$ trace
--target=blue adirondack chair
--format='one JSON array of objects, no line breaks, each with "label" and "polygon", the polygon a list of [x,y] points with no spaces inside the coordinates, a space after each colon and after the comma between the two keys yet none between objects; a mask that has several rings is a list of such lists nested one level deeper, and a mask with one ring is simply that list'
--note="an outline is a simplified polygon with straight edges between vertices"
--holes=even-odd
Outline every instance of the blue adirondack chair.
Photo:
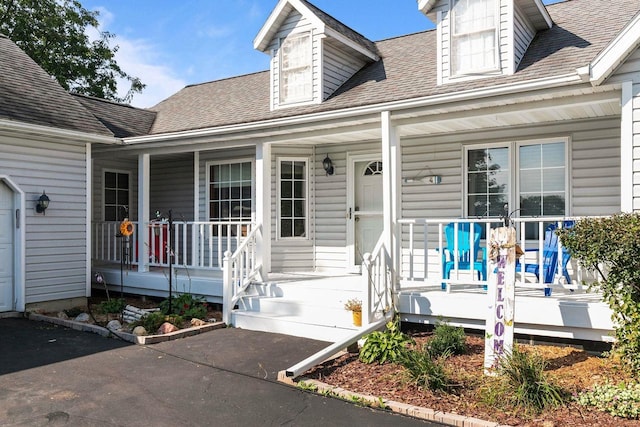
[{"label": "blue adirondack chair", "polygon": [[[476,271],[479,279],[486,280],[486,254],[483,248],[480,247],[480,241],[483,227],[479,224],[473,224],[473,235],[472,240],[470,234],[470,223],[449,223],[445,227],[446,246],[443,251],[442,256],[442,263],[443,279],[449,279],[451,272],[456,266],[456,257],[458,270],[472,270]],[[473,252],[476,258],[475,260],[470,260],[471,252],[471,243],[473,243]],[[455,229],[457,224],[457,249],[456,246]],[[446,284],[442,282],[442,289],[446,289]],[[481,255],[481,260],[478,260],[478,255]]]},{"label": "blue adirondack chair", "polygon": [[[557,225],[554,223],[548,226],[545,231],[545,239],[543,245],[543,256],[542,273],[543,283],[553,284],[558,268],[558,237],[555,232]],[[567,266],[570,259],[570,254],[562,247],[562,258],[561,262],[562,274],[568,283],[572,282],[571,278],[567,269]],[[539,263],[525,263],[525,272],[535,274],[536,278],[540,280],[541,269]],[[563,228],[569,228],[574,225],[574,221],[563,221]],[[522,265],[519,259],[516,262],[516,272],[522,271]],[[539,248],[526,249],[525,252],[538,252]],[[550,288],[545,288],[545,296],[551,296]]]}]

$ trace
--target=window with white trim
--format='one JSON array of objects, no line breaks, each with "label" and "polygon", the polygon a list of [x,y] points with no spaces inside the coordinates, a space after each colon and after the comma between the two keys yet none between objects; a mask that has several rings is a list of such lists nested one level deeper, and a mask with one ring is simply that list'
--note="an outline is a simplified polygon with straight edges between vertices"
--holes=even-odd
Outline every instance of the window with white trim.
[{"label": "window with white trim", "polygon": [[280,55],[280,104],[310,101],[312,98],[312,56],[311,37],[310,33],[303,33],[301,34],[291,35],[286,38],[281,40]]},{"label": "window with white trim", "polygon": [[278,232],[279,238],[306,238],[308,234],[308,159],[292,158],[278,158]]},{"label": "window with white trim", "polygon": [[[250,222],[252,215],[252,161],[236,163],[225,163],[209,164],[208,169],[209,181],[208,185],[209,201],[209,221],[238,222]],[[217,227],[214,227],[214,236],[217,232]],[[221,231],[226,235],[226,227]],[[234,231],[236,227],[232,227],[232,234]]]},{"label": "window with white trim", "polygon": [[130,201],[130,175],[128,172],[108,171],[104,171],[103,180],[104,185],[103,194],[103,198],[104,204],[103,208],[104,214],[104,221],[121,221],[128,216],[128,212]]},{"label": "window with white trim", "polygon": [[[466,174],[467,192],[466,197],[467,217],[500,217],[504,212],[504,205],[508,204],[510,212],[517,209],[519,217],[535,217],[564,216],[567,212],[567,157],[566,150],[567,142],[563,140],[554,140],[546,142],[517,142],[479,147],[474,146],[466,148]],[[530,238],[535,232],[532,227],[526,233]],[[515,189],[511,183],[516,183]]]},{"label": "window with white trim", "polygon": [[496,0],[455,0],[451,12],[452,16],[451,23],[452,28],[451,45],[451,75],[456,75],[493,70],[497,68],[498,38],[497,31],[498,25]]}]

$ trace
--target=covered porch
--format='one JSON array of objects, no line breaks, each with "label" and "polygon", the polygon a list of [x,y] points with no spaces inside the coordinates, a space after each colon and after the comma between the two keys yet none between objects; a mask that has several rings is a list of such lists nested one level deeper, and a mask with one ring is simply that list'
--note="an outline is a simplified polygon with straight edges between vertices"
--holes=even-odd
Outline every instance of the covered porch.
[{"label": "covered porch", "polygon": [[[339,272],[297,271],[270,273],[265,280],[257,274],[256,236],[260,228],[246,223],[247,234],[241,232],[243,225],[236,224],[238,234],[212,238],[211,227],[222,227],[222,224],[198,224],[179,222],[173,223],[173,244],[168,232],[170,224],[161,222],[147,225],[149,235],[159,232],[159,239],[172,249],[166,256],[150,257],[145,272],[139,269],[140,259],[132,249],[130,262],[124,262],[122,274],[120,262],[122,239],[113,232],[117,224],[96,224],[94,272],[100,271],[115,292],[121,288],[127,293],[164,297],[168,295],[170,254],[174,257],[172,288],[174,293],[187,292],[203,296],[210,302],[223,304],[228,322],[237,327],[303,336],[329,341],[337,341],[357,331],[344,304],[353,297],[363,301],[363,328],[390,312],[393,305],[403,321],[421,324],[433,324],[442,321],[476,330],[483,330],[487,315],[486,234],[503,223],[488,219],[400,219],[397,239],[399,254],[396,281],[392,278],[393,261],[381,238],[372,253],[365,254],[360,272]],[[512,219],[518,235],[518,245],[526,249],[516,273],[515,332],[527,336],[605,342],[611,342],[613,327],[610,310],[598,294],[588,292],[585,285],[593,279],[573,260],[564,257],[561,242],[555,241],[556,257],[549,253],[549,226],[563,227],[580,218],[546,218],[542,219]],[[479,230],[480,235],[455,231],[458,229]],[[465,264],[463,258],[469,256],[478,263]],[[538,238],[526,238],[536,228]],[[447,231],[453,225],[454,241]],[[210,255],[212,251],[227,255],[219,257]],[[541,267],[537,277],[532,267]],[[135,247],[133,238],[128,246]],[[203,251],[207,256],[195,256]]]},{"label": "covered porch", "polygon": [[[136,227],[128,254],[124,288],[139,293],[166,295],[170,247],[177,277],[176,291],[186,290],[226,304],[231,324],[246,313],[255,317],[265,299],[291,299],[291,306],[282,312],[304,312],[295,305],[332,306],[327,315],[312,314],[310,320],[299,319],[301,324],[321,324],[327,319],[349,316],[341,307],[353,292],[360,292],[370,321],[395,307],[405,320],[434,324],[440,317],[468,327],[482,326],[485,277],[480,272],[489,231],[500,223],[504,203],[514,212],[519,244],[526,251],[518,281],[516,305],[524,307],[521,318],[516,314],[516,330],[537,335],[581,339],[607,340],[612,327],[607,306],[581,286],[590,280],[573,259],[565,266],[561,247],[556,248],[558,268],[551,281],[527,272],[527,265],[544,265],[545,230],[551,222],[563,227],[565,220],[614,214],[628,205],[629,194],[621,189],[620,91],[616,88],[576,87],[572,90],[542,87],[508,97],[491,94],[449,103],[441,99],[422,100],[395,110],[379,107],[290,119],[279,119],[268,123],[200,131],[191,135],[163,135],[131,139],[125,147],[95,153],[94,183],[93,270],[108,273],[109,283],[118,286],[120,279],[117,221],[106,221],[97,207],[104,205],[101,172],[126,171],[130,179],[129,214]],[[462,248],[447,248],[446,226],[459,223],[481,228],[478,247],[471,241],[466,262],[460,255]],[[246,165],[232,181],[239,197],[226,199],[212,196],[223,184],[210,178],[227,165]],[[560,162],[542,166],[523,165],[529,148]],[[523,187],[531,171],[538,173],[536,184],[552,185],[544,189]],[[326,292],[309,291],[303,302],[297,289],[324,284]],[[301,192],[287,196],[283,185],[300,183]],[[215,218],[211,213],[228,201],[227,217]],[[358,187],[358,179],[368,173],[377,183]],[[446,248],[453,255],[448,265],[442,261]],[[297,215],[289,208],[297,202],[301,209]],[[169,227],[166,214],[173,212],[173,226]],[[290,333],[307,333],[297,325]],[[332,173],[322,163],[330,158]],[[299,175],[282,172],[294,168]]]}]

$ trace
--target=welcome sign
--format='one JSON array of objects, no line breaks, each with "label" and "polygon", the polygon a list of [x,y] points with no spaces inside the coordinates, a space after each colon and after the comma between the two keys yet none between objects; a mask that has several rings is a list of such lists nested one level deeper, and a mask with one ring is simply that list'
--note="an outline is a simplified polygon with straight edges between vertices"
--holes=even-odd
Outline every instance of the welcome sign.
[{"label": "welcome sign", "polygon": [[484,366],[486,374],[490,374],[502,355],[511,353],[513,346],[514,323],[515,284],[516,238],[515,228],[510,227],[502,227],[491,230],[488,247],[489,251],[488,268],[489,273],[488,284],[488,313],[485,331],[485,357]]}]

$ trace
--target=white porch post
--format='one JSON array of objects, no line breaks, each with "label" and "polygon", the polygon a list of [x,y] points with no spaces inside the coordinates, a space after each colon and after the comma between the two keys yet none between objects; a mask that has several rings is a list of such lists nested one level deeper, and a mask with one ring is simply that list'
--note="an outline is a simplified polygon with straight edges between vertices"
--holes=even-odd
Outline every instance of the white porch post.
[{"label": "white porch post", "polygon": [[396,129],[391,122],[391,112],[387,111],[381,113],[382,152],[383,172],[383,211],[384,237],[385,245],[388,249],[392,260],[391,264],[393,285],[395,286],[396,276],[399,270],[399,240],[396,232],[397,222],[399,215],[400,204],[401,176],[401,164],[400,141]]},{"label": "white porch post", "polygon": [[[196,223],[200,221],[200,151],[193,152],[193,177],[194,181],[193,206],[193,221]],[[199,257],[198,247],[200,247],[199,236],[199,227],[194,223],[191,229],[191,252],[190,261],[192,265],[197,265],[197,261]]]},{"label": "white porch post", "polygon": [[92,201],[93,193],[92,188],[93,184],[92,159],[92,147],[90,143],[85,143],[85,160],[86,168],[85,172],[86,176],[86,212],[85,214],[86,222],[86,288],[85,295],[87,298],[91,296],[92,280],[92,249],[93,245],[92,220]]},{"label": "white porch post", "polygon": [[266,281],[270,269],[271,235],[270,201],[271,189],[271,144],[260,142],[256,146],[256,166],[255,189],[255,221],[257,225],[262,224],[262,231],[257,234],[256,243],[256,259],[257,265],[261,265],[261,280]]},{"label": "white porch post", "polygon": [[149,253],[149,235],[146,224],[149,219],[150,209],[149,205],[150,201],[149,195],[150,191],[150,154],[140,154],[138,157],[138,232],[137,240],[138,246],[138,272],[144,272],[148,271]]},{"label": "white porch post", "polygon": [[[640,102],[640,85],[634,86],[633,82],[629,81],[622,84],[622,95],[621,104],[622,108],[621,127],[621,148],[620,152],[621,170],[621,212],[633,212],[635,208],[640,209],[640,206],[634,206],[634,143],[636,139],[640,139],[640,135],[634,136],[634,98]],[[637,142],[640,146],[640,141]]]}]

